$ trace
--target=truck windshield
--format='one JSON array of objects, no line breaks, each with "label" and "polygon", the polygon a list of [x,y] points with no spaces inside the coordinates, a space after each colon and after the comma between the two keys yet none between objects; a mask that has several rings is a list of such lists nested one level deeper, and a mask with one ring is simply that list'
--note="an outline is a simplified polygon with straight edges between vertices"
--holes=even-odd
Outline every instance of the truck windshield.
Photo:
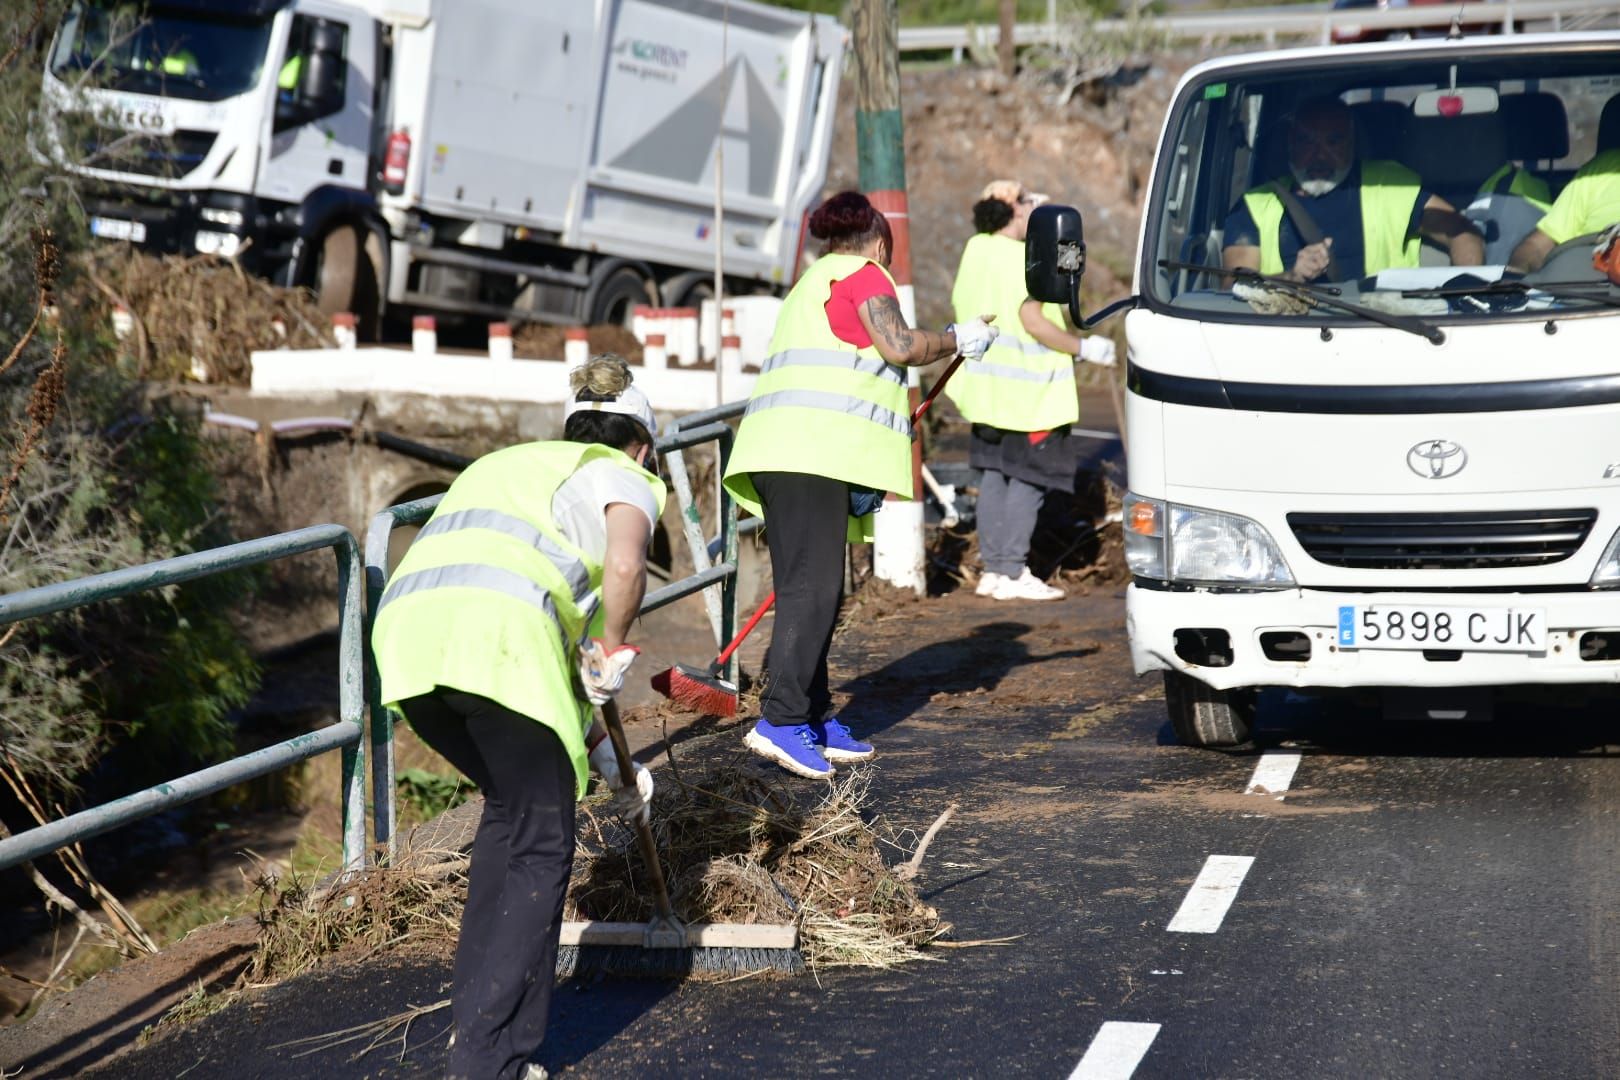
[{"label": "truck windshield", "polygon": [[66,84],[212,102],[240,94],[258,84],[272,27],[268,20],[236,20],[154,7],[144,13],[133,3],[78,0],[66,14],[51,55],[50,71]]},{"label": "truck windshield", "polygon": [[1620,220],[1620,53],[1545,44],[1514,49],[1456,48],[1276,57],[1212,71],[1187,87],[1174,106],[1150,204],[1142,282],[1150,303],[1173,314],[1227,321],[1348,318],[1343,306],[1312,302],[1312,292],[1383,313],[1445,321],[1613,308],[1620,297],[1591,263],[1598,237]]}]

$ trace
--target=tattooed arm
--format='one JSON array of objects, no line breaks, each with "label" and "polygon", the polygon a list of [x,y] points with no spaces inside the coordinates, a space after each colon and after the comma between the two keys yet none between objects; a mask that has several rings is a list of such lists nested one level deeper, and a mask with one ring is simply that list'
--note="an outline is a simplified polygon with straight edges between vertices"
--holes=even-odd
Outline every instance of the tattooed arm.
[{"label": "tattooed arm", "polygon": [[858,317],[870,335],[877,352],[889,363],[904,366],[921,366],[954,356],[957,350],[956,339],[949,333],[935,332],[909,327],[894,295],[881,294],[873,296],[858,308]]}]

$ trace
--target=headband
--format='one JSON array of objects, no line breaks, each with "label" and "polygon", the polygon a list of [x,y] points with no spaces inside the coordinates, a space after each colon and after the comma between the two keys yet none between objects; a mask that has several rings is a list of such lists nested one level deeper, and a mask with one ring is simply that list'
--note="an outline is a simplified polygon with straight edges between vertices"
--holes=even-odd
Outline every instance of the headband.
[{"label": "headband", "polygon": [[621,414],[639,421],[651,436],[656,437],[657,423],[650,401],[641,390],[632,385],[620,392],[615,400],[569,400],[565,407],[565,420],[577,412],[594,411]]}]

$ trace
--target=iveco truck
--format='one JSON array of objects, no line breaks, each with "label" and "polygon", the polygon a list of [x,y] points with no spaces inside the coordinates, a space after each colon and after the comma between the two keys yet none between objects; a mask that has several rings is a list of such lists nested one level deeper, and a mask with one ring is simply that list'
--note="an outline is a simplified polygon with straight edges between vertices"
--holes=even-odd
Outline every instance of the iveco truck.
[{"label": "iveco truck", "polygon": [[[1134,296],[1128,300],[1128,486],[1123,520],[1129,566],[1128,633],[1137,672],[1162,671],[1170,720],[1181,742],[1210,746],[1247,740],[1259,688],[1367,689],[1391,699],[1489,701],[1495,687],[1575,687],[1620,682],[1620,289],[1594,267],[1594,252],[1619,214],[1620,33],[1566,33],[1280,51],[1204,62],[1185,75],[1170,106],[1145,205]],[[1281,232],[1306,247],[1311,230],[1274,191],[1302,188],[1290,126],[1345,106],[1352,120],[1347,176],[1317,179],[1361,186],[1320,231],[1366,263],[1319,273],[1296,263]],[[1071,299],[1085,263],[1082,226],[1074,210],[1042,207],[1030,226],[1029,288],[1039,300]],[[1447,242],[1424,215],[1445,207],[1465,216],[1477,246]],[[1523,240],[1547,224],[1534,269],[1520,264]],[[1254,248],[1281,247],[1254,267]]]},{"label": "iveco truck", "polygon": [[692,305],[711,292],[717,248],[716,193],[722,196],[720,255],[730,293],[773,292],[792,283],[804,217],[824,182],[845,33],[832,19],[738,0],[153,0],[74,0],[49,51],[37,148],[81,176],[93,232],[159,251],[226,255],[280,283],[314,287],[326,311],[353,310],[368,327],[384,315],[419,311],[558,322],[625,322],[636,304]]}]

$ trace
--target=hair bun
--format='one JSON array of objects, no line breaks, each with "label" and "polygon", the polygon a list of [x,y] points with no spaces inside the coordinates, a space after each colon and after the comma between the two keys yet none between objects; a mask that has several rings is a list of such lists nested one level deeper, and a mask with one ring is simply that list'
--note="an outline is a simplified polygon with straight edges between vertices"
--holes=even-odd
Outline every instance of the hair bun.
[{"label": "hair bun", "polygon": [[583,365],[569,372],[570,388],[576,399],[585,400],[581,395],[590,394],[595,400],[614,400],[633,383],[633,374],[627,361],[617,354],[603,353],[593,357]]}]

